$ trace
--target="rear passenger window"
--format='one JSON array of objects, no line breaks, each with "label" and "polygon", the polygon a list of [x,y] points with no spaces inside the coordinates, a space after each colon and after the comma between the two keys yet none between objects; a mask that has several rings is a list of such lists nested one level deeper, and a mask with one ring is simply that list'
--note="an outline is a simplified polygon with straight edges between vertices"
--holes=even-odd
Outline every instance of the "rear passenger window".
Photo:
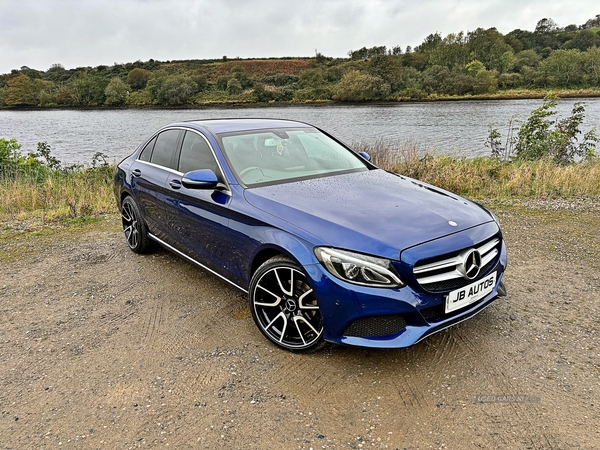
[{"label": "rear passenger window", "polygon": [[203,137],[193,132],[188,131],[185,135],[182,146],[179,162],[179,171],[183,173],[199,169],[210,169],[218,176],[219,174],[216,161],[208,144]]},{"label": "rear passenger window", "polygon": [[155,164],[173,169],[177,168],[173,161],[180,132],[179,130],[168,130],[159,134],[156,140],[150,162]]},{"label": "rear passenger window", "polygon": [[140,155],[138,159],[142,161],[144,161],[149,162],[151,158],[153,148],[156,141],[156,138],[154,138],[145,146]]}]

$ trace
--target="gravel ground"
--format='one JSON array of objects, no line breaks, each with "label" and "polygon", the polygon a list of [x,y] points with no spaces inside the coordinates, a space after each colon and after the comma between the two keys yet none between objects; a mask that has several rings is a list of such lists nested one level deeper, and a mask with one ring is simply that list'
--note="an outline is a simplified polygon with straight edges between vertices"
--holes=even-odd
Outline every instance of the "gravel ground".
[{"label": "gravel ground", "polygon": [[509,253],[509,267],[505,279],[510,294],[470,320],[435,335],[408,349],[378,350],[331,346],[316,354],[298,355],[276,349],[255,328],[244,295],[208,274],[163,250],[143,257],[129,252],[115,218],[77,230],[61,230],[0,240],[0,449],[45,448],[209,448],[312,449],[404,448],[591,449],[600,447],[600,202],[596,200],[515,203],[494,206],[502,222]]}]

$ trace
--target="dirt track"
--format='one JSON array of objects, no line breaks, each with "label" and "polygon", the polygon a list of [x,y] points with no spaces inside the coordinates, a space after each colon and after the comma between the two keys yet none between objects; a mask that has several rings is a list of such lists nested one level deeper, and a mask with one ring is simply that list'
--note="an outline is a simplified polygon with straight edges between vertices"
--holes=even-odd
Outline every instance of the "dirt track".
[{"label": "dirt track", "polygon": [[600,448],[600,207],[597,203],[573,210],[523,210],[515,207],[497,208],[509,247],[508,295],[471,320],[433,336],[410,349],[374,350],[333,346],[313,355],[297,355],[276,349],[265,340],[253,324],[244,295],[188,263],[164,251],[141,257],[128,251],[116,219],[78,231],[0,240],[0,448],[100,448],[104,449],[153,448],[342,448],[522,448],[543,449]]}]

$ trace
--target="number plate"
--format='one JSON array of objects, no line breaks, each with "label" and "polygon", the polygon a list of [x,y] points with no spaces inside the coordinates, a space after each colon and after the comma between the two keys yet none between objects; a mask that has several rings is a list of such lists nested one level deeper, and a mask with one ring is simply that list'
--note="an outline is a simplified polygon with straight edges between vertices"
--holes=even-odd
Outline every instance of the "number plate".
[{"label": "number plate", "polygon": [[460,309],[485,297],[492,291],[496,283],[496,271],[486,277],[460,289],[450,292],[446,298],[445,311],[447,313]]}]

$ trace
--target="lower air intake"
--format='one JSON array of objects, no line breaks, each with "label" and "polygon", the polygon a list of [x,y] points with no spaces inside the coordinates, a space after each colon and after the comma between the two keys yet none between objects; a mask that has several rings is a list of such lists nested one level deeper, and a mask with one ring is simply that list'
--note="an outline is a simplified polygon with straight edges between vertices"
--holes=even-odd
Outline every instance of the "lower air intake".
[{"label": "lower air intake", "polygon": [[406,327],[406,321],[402,315],[388,315],[384,316],[372,316],[358,319],[349,325],[343,335],[357,337],[381,337],[396,334]]}]

